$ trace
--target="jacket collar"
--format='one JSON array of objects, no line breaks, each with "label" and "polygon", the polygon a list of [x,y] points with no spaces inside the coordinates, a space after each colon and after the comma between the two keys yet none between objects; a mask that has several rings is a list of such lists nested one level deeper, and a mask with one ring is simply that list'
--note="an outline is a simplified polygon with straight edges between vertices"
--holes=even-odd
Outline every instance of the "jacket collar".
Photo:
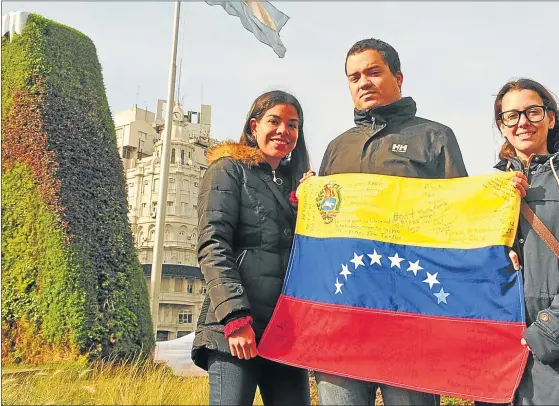
[{"label": "jacket collar", "polygon": [[[295,214],[292,206],[273,181],[271,174],[271,169],[268,164],[262,151],[258,148],[240,144],[232,141],[227,141],[214,145],[207,150],[207,162],[208,166],[214,162],[221,158],[228,157],[250,167],[258,166],[265,163],[270,169],[270,171],[256,171],[258,175],[263,179],[266,185],[274,195],[284,210],[291,220],[295,221]],[[279,167],[287,164],[282,160]]]},{"label": "jacket collar", "polygon": [[207,164],[209,165],[220,158],[227,157],[240,162],[249,166],[257,166],[266,162],[265,156],[259,148],[240,144],[232,141],[227,141],[211,146],[207,151]]},{"label": "jacket collar", "polygon": [[[499,161],[494,167],[495,168],[502,171],[512,170],[517,171],[521,171],[525,170],[525,166],[521,159],[516,156],[508,160],[504,159]],[[530,163],[530,166],[545,165],[549,165],[550,158],[553,157],[553,163],[554,167],[558,167],[559,163],[559,151],[553,154],[549,154],[545,155],[535,154]]]},{"label": "jacket collar", "polygon": [[354,121],[357,126],[372,125],[375,121],[387,123],[394,120],[401,120],[414,117],[417,111],[416,104],[414,100],[410,97],[404,97],[394,102],[386,105],[380,106],[367,110],[362,110],[354,109]]}]

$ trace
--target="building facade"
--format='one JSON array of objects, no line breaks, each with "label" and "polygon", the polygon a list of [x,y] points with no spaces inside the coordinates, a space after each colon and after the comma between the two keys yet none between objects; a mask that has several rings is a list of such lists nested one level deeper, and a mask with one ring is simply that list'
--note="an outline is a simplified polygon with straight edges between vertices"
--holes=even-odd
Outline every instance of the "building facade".
[{"label": "building facade", "polygon": [[[169,171],[164,232],[163,264],[157,334],[157,340],[173,339],[194,331],[206,292],[205,283],[197,262],[196,245],[198,236],[197,205],[199,185],[206,169],[206,150],[215,140],[210,139],[211,115],[211,105],[202,105],[200,111],[184,111],[178,106],[174,107],[171,134],[171,157]],[[129,217],[140,262],[143,266],[147,284],[151,288],[150,278],[155,240],[155,227],[158,192],[161,183],[160,174],[162,143],[161,139],[165,125],[162,119],[162,101],[159,100],[156,114],[136,107],[115,114],[115,122],[118,144],[126,174]]]}]

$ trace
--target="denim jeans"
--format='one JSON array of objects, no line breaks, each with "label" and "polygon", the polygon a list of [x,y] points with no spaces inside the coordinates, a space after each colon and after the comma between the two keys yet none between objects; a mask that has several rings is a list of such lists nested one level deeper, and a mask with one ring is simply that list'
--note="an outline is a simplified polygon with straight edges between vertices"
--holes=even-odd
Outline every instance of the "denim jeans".
[{"label": "denim jeans", "polygon": [[377,388],[380,388],[383,399],[384,405],[424,405],[435,406],[440,403],[440,396],[387,385],[364,381],[323,373],[319,372],[315,372],[315,376],[318,384],[319,403],[324,406],[329,405],[375,405],[375,401]]},{"label": "denim jeans", "polygon": [[248,360],[241,360],[230,355],[215,351],[208,351],[208,370],[210,385],[210,405],[253,405],[254,397],[258,386],[265,405],[299,405],[306,406],[310,405],[310,396],[308,371],[281,364],[258,357]]}]

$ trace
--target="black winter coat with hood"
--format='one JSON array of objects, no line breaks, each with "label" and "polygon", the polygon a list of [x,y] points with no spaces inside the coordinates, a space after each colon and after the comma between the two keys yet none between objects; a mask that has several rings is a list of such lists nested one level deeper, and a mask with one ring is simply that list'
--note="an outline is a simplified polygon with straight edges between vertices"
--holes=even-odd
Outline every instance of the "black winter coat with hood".
[{"label": "black winter coat with hood", "polygon": [[[533,352],[530,356],[517,393],[517,402],[526,405],[548,404],[559,405],[559,260],[521,214],[515,250],[519,252],[524,280],[524,292],[526,311],[527,329],[524,333],[524,337]],[[524,199],[555,237],[559,239],[559,182],[556,176],[559,172],[559,152],[551,155],[533,155],[526,167],[518,158],[500,162],[496,165],[496,169],[521,171],[526,174],[530,186]]]},{"label": "black winter coat with hood", "polygon": [[282,288],[289,258],[295,224],[296,213],[289,201],[289,195],[293,188],[288,166],[280,164],[274,175],[284,182],[280,185],[273,181],[274,173],[259,149],[227,141],[210,148],[207,153],[209,166],[201,183],[198,204],[199,227],[198,258],[207,286],[207,293],[198,322],[193,344],[192,359],[200,368],[207,369],[207,349],[230,353],[228,341],[224,336],[224,327],[230,320],[249,315],[253,318],[253,327],[258,342],[270,319]]}]

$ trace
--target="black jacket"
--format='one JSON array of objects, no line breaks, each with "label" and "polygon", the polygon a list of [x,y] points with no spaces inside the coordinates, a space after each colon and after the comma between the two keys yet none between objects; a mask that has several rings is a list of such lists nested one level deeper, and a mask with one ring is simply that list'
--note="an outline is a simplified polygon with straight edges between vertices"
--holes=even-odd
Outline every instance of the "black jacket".
[{"label": "black jacket", "polygon": [[341,173],[368,173],[417,178],[451,178],[467,176],[467,172],[454,134],[450,128],[438,123],[415,116],[417,109],[413,98],[405,97],[391,104],[364,111],[355,110],[355,122],[356,126],[345,132],[330,143],[325,153],[320,170],[318,175],[331,175]]},{"label": "black jacket", "polygon": [[207,295],[200,315],[193,345],[192,358],[199,367],[207,369],[207,349],[230,353],[228,342],[224,336],[224,325],[235,318],[251,315],[254,321],[252,326],[259,340],[272,314],[282,288],[292,243],[296,214],[288,198],[292,188],[288,166],[280,165],[275,174],[284,181],[280,187],[273,181],[272,170],[259,149],[227,142],[208,149],[208,168],[201,184],[198,203],[199,229],[198,258],[207,286]]},{"label": "black jacket", "polygon": [[[524,295],[525,299],[527,328],[523,336],[534,353],[534,358],[530,357],[517,394],[527,404],[559,404],[559,260],[521,215],[516,246],[519,251],[524,279]],[[552,155],[534,155],[527,169],[517,157],[508,162],[503,160],[496,165],[496,169],[522,171],[527,175],[530,186],[524,199],[555,237],[559,239],[559,185],[551,168],[551,162],[559,175],[559,152]]]}]

